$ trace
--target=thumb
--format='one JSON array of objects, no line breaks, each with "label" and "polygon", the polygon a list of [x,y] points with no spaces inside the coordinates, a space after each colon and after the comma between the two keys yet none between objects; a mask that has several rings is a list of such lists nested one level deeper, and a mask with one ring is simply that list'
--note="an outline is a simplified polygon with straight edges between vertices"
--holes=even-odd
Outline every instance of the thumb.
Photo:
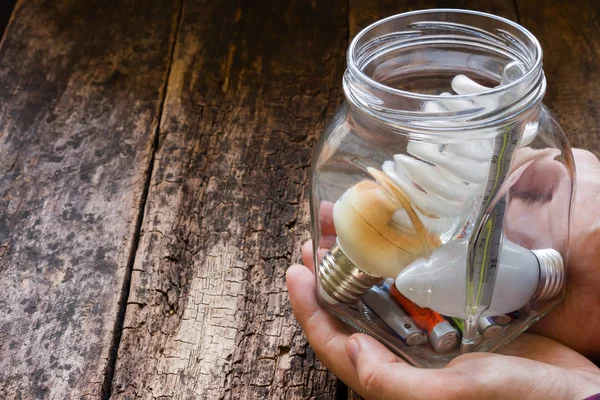
[{"label": "thumb", "polygon": [[346,341],[346,353],[353,364],[356,370],[358,377],[358,387],[353,387],[357,385],[350,385],[367,399],[379,399],[383,400],[392,399],[403,398],[404,390],[399,390],[402,385],[402,381],[408,380],[414,368],[409,365],[391,352],[382,344],[371,337],[363,334],[354,334]]}]

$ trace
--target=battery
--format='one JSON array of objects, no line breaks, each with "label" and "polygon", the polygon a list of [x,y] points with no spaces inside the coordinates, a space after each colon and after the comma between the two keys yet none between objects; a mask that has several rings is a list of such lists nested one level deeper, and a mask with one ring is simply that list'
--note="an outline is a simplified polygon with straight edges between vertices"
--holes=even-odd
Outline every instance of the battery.
[{"label": "battery", "polygon": [[508,315],[499,315],[493,317],[496,323],[500,324],[501,325],[505,325],[509,324],[512,320],[512,318]]},{"label": "battery", "polygon": [[388,326],[400,339],[405,344],[411,346],[415,346],[423,344],[427,342],[427,335],[417,327],[415,323],[395,302],[390,296],[388,292],[379,287],[374,286],[365,293],[362,298],[364,304]]},{"label": "battery", "polygon": [[505,325],[499,324],[494,317],[483,317],[479,319],[478,324],[479,331],[483,338],[483,339],[488,340],[497,337],[504,329]]},{"label": "battery", "polygon": [[358,308],[364,319],[370,323],[373,326],[391,335],[395,335],[395,332],[392,331],[384,321],[380,318],[366,305],[364,301],[360,300]]},{"label": "battery", "polygon": [[[452,317],[451,320],[452,324],[456,327],[457,327],[460,332],[464,335],[464,322],[463,320],[458,318]],[[482,339],[483,341],[481,334],[478,333],[475,338],[474,343],[475,347],[476,346],[481,343]]]},{"label": "battery", "polygon": [[511,322],[517,320],[519,317],[519,313],[518,311],[514,311],[512,312],[507,314],[507,316],[511,318]]},{"label": "battery", "polygon": [[459,337],[458,331],[446,320],[438,313],[430,309],[420,307],[412,302],[402,295],[394,285],[390,285],[390,292],[391,295],[413,319],[419,328],[427,331],[429,336],[430,341],[436,352],[443,353],[450,351],[457,346]]},{"label": "battery", "polygon": [[518,313],[519,312],[516,311],[503,315],[494,316],[493,319],[494,319],[496,323],[503,325],[507,325],[518,318]]}]

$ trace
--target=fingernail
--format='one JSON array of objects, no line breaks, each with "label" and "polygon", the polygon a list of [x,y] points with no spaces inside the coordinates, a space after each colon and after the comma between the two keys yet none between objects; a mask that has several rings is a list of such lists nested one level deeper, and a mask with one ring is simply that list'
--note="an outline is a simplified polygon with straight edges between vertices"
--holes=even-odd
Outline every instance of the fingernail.
[{"label": "fingernail", "polygon": [[346,348],[347,350],[347,354],[350,359],[350,360],[355,367],[356,365],[356,360],[358,353],[359,349],[359,345],[357,340],[352,337],[348,339],[348,340]]}]

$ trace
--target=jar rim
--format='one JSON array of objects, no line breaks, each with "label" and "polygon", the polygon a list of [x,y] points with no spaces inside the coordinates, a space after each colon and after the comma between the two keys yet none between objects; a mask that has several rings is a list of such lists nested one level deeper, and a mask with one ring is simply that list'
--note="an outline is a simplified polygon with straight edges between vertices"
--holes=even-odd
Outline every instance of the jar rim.
[{"label": "jar rim", "polygon": [[473,15],[493,19],[506,24],[516,29],[527,37],[531,42],[535,50],[535,57],[534,62],[524,75],[509,84],[495,87],[483,92],[473,94],[453,95],[453,98],[459,100],[468,100],[475,99],[504,92],[522,84],[529,80],[541,70],[543,56],[543,52],[540,44],[537,38],[528,30],[521,25],[508,19],[492,14],[473,10],[440,8],[441,9],[428,9],[412,11],[393,15],[375,22],[361,30],[353,39],[349,46],[347,56],[347,67],[351,73],[370,86],[393,95],[403,96],[425,101],[439,99],[439,95],[423,94],[395,88],[384,84],[368,76],[360,67],[357,62],[358,55],[357,50],[357,44],[369,33],[378,27],[391,21],[416,15],[443,13],[461,15]]}]

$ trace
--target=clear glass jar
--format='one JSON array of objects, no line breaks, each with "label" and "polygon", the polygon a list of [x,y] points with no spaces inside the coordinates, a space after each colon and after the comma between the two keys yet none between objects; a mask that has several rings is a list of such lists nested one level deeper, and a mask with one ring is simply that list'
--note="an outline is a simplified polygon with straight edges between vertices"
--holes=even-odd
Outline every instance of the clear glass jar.
[{"label": "clear glass jar", "polygon": [[516,23],[493,15],[463,10],[427,10],[396,15],[372,24],[356,36],[348,49],[346,70],[343,81],[346,101],[337,111],[320,138],[312,166],[311,189],[311,211],[318,300],[323,307],[359,331],[370,334],[417,367],[442,367],[459,354],[474,351],[495,352],[549,311],[564,296],[571,201],[575,178],[574,162],[567,139],[541,102],[547,87],[542,67],[542,49],[534,36]]}]

